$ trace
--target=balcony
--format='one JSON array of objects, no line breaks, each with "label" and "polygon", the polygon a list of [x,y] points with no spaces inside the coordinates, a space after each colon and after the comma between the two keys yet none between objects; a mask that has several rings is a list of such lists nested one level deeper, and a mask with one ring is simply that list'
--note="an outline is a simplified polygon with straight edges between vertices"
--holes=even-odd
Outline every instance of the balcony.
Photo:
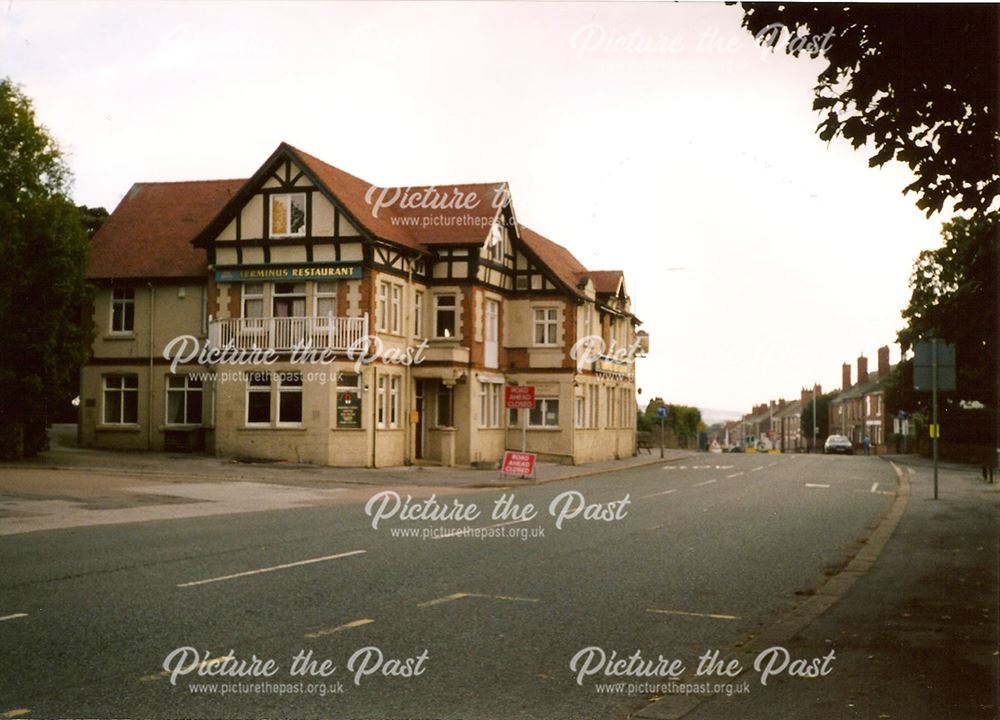
[{"label": "balcony", "polygon": [[279,352],[289,352],[294,349],[307,347],[344,352],[357,345],[360,340],[368,336],[368,314],[361,317],[296,317],[248,318],[236,318],[212,321],[209,325],[209,342],[215,347],[222,348],[228,346],[238,349],[269,349]]}]

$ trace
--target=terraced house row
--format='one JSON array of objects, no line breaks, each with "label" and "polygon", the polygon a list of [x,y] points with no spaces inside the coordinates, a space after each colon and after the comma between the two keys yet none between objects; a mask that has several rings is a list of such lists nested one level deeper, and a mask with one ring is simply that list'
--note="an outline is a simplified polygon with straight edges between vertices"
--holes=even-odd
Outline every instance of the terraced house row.
[{"label": "terraced house row", "polygon": [[[635,357],[647,347],[620,271],[588,271],[567,249],[519,223],[506,183],[380,189],[289,145],[282,143],[249,179],[134,184],[93,240],[87,276],[96,288],[90,319],[94,335],[92,356],[82,371],[80,441],[88,447],[204,450],[226,456],[365,467],[427,462],[454,465],[497,462],[505,449],[519,449],[525,421],[528,449],[556,462],[581,463],[632,455],[635,450]],[[512,383],[536,387],[536,407],[522,414],[504,409],[504,387]]]}]

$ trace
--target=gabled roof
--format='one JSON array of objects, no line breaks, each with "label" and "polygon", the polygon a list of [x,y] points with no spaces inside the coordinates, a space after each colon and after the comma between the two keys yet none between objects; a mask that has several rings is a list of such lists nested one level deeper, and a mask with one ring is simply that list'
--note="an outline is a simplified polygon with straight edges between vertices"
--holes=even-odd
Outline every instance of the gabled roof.
[{"label": "gabled roof", "polygon": [[832,403],[859,397],[873,392],[880,391],[882,386],[891,374],[893,369],[896,365],[889,365],[889,370],[885,377],[881,377],[878,371],[870,372],[867,379],[864,383],[858,383],[840,393],[832,399]]},{"label": "gabled roof", "polygon": [[583,297],[579,282],[580,275],[588,273],[586,269],[572,253],[564,247],[554,242],[520,223],[520,233],[522,241],[529,251],[536,256],[539,261],[553,272],[557,279],[565,288],[575,295]]},{"label": "gabled roof", "polygon": [[591,271],[589,275],[594,284],[596,293],[601,294],[617,294],[622,285],[624,278],[624,273],[620,270],[599,270],[597,271]]},{"label": "gabled roof", "polygon": [[205,275],[207,262],[205,250],[191,246],[191,242],[205,226],[238,191],[247,181],[239,179],[181,182],[135,183],[92,239],[86,278],[92,279],[199,277]]},{"label": "gabled roof", "polygon": [[801,400],[794,400],[794,401],[787,403],[782,409],[778,410],[775,416],[776,417],[780,418],[800,415],[802,408]]},{"label": "gabled roof", "polygon": [[[317,188],[343,209],[349,220],[369,237],[393,243],[430,255],[437,246],[483,243],[504,202],[509,202],[509,188],[506,182],[385,188],[385,198],[396,202],[374,205],[384,190],[283,142],[250,179],[135,184],[93,240],[87,278],[95,279],[200,276],[206,272],[206,249],[284,159],[295,161]],[[515,229],[527,254],[550,272],[553,280],[571,295],[583,299],[588,277],[598,294],[617,294],[623,283],[623,271],[589,271],[568,249],[515,221]],[[436,201],[461,194],[464,202],[448,207],[421,207],[445,202],[423,202],[414,194],[433,191]],[[401,202],[406,193],[411,201]]]}]

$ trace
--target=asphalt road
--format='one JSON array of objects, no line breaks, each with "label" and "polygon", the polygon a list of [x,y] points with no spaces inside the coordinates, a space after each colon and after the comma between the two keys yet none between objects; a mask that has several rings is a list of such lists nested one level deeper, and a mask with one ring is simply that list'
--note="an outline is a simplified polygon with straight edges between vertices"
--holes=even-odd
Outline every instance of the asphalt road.
[{"label": "asphalt road", "polygon": [[[626,657],[640,650],[644,659],[680,659],[689,671],[706,650],[732,648],[816,588],[848,560],[891,501],[896,482],[890,465],[876,458],[705,454],[686,461],[507,492],[519,505],[534,503],[539,515],[525,522],[490,516],[502,489],[440,497],[442,505],[475,503],[482,515],[468,522],[385,519],[376,530],[363,505],[354,504],[39,532],[0,537],[0,717],[165,717],[454,718],[616,718],[645,703],[643,689],[602,691],[596,684],[629,680],[597,674],[578,681],[569,662],[587,646]],[[270,678],[198,676],[229,667],[213,660],[231,652],[237,660],[272,659],[279,668]],[[559,530],[548,509],[553,498],[574,490],[605,519],[568,518]],[[194,648],[210,661],[172,683],[163,668],[166,657],[183,646]],[[327,678],[291,676],[292,658],[309,650],[317,664],[328,658],[337,669]],[[419,537],[446,528],[498,526],[488,531],[506,537]],[[355,677],[363,658],[351,655],[371,647],[364,675]],[[399,529],[417,532],[418,537],[400,537]]]}]

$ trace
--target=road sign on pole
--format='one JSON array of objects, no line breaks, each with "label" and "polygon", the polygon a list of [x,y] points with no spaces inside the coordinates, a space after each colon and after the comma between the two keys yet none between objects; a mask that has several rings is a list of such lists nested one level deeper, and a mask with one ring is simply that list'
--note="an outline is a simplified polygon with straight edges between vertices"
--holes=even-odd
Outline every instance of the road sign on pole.
[{"label": "road sign on pole", "polygon": [[523,385],[507,385],[505,388],[505,409],[515,409],[519,411],[522,428],[522,446],[521,451],[526,453],[526,435],[528,420],[529,418],[527,413],[534,408],[536,400],[535,395],[535,387]]},{"label": "road sign on pole", "polygon": [[934,337],[914,344],[914,390],[930,390],[932,395],[932,417],[930,429],[930,435],[932,442],[934,499],[938,499],[938,476],[940,425],[938,419],[938,391],[954,391],[956,387],[956,354],[954,345],[941,342]]},{"label": "road sign on pole", "polygon": [[669,410],[667,406],[663,405],[657,408],[657,415],[660,419],[661,428],[660,443],[660,454],[662,460],[664,457],[664,433],[665,419],[667,418]]}]

